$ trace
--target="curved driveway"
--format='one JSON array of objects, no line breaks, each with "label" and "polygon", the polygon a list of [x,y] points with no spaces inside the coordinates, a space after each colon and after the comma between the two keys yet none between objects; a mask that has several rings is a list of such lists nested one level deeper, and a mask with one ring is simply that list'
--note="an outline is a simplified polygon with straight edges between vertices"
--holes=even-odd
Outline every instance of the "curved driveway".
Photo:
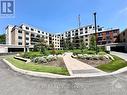
[{"label": "curved driveway", "polygon": [[127,95],[127,72],[123,73],[118,75],[101,77],[87,78],[65,79],[56,79],[42,78],[25,75],[15,72],[9,68],[6,64],[1,61],[0,62],[0,95]]}]

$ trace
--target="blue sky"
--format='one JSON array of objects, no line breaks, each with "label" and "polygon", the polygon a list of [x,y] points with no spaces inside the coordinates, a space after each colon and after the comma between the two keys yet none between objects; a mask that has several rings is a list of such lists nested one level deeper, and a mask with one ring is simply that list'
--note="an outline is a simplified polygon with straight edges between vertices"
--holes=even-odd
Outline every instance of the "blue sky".
[{"label": "blue sky", "polygon": [[97,24],[98,24],[106,28],[117,28],[117,27],[121,29],[121,31],[126,28],[127,28],[127,0],[15,0],[15,17],[13,18],[0,18],[0,34],[5,33],[5,27],[9,24],[16,25],[20,25],[21,23],[25,23],[41,29],[41,30],[46,31],[52,33],[56,33],[63,32],[70,29],[78,27],[77,17],[79,13],[81,17],[81,25],[86,25],[93,24],[93,12],[97,11]]}]

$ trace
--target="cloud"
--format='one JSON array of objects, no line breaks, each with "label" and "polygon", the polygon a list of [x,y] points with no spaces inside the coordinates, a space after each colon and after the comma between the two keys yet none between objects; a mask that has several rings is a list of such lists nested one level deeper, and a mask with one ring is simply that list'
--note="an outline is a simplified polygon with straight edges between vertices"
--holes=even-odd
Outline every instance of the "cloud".
[{"label": "cloud", "polygon": [[119,13],[127,13],[127,7],[119,11]]}]

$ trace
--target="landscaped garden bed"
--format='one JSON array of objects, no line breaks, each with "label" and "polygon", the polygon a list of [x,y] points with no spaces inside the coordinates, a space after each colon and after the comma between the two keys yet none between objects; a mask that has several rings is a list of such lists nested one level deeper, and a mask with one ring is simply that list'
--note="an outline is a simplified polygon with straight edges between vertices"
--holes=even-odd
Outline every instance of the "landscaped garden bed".
[{"label": "landscaped garden bed", "polygon": [[14,58],[15,57],[13,57],[7,58],[8,61],[17,67],[25,70],[35,71],[40,72],[44,72],[58,74],[65,75],[69,75],[68,71],[65,65],[62,57],[57,57],[46,59],[46,57],[37,57],[33,58],[31,62],[27,63],[24,62],[26,61],[22,61]]},{"label": "landscaped garden bed", "polygon": [[112,55],[114,59],[115,60],[111,60],[109,63],[105,64],[101,64],[95,68],[97,68],[107,72],[111,72],[115,71],[119,69],[127,66],[127,61],[124,60],[116,56]]},{"label": "landscaped garden bed", "polygon": [[105,55],[101,54],[103,55],[98,55],[84,54],[75,54],[77,55],[72,55],[72,57],[77,59],[78,60],[88,64],[89,65],[90,65],[97,68],[102,70],[106,72],[112,72],[124,67],[127,66],[127,62],[124,60],[116,56],[111,55],[107,54],[109,55]]},{"label": "landscaped garden bed", "polygon": [[100,65],[101,64],[106,64],[110,62],[111,60],[108,56],[102,55],[95,55],[81,54],[76,54],[78,55],[73,55],[72,57],[77,59],[78,60],[88,64],[94,67],[96,67]]}]

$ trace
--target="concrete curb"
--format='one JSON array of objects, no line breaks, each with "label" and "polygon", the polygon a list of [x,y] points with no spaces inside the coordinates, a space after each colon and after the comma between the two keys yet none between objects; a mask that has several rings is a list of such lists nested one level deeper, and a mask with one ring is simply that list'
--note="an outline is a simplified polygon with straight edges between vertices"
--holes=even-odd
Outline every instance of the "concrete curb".
[{"label": "concrete curb", "polygon": [[17,67],[13,65],[5,59],[2,60],[9,66],[9,67],[15,71],[20,72],[20,73],[29,75],[41,77],[54,78],[63,78],[67,76],[55,74],[49,73],[37,72],[25,70],[18,68]]},{"label": "concrete curb", "polygon": [[20,73],[28,75],[37,77],[50,78],[60,78],[64,79],[69,78],[79,78],[92,77],[107,76],[115,75],[121,73],[126,72],[127,71],[127,67],[125,67],[111,73],[101,74],[85,74],[81,75],[83,74],[79,75],[71,76],[67,76],[55,74],[49,73],[37,72],[25,70],[18,68],[17,67],[13,65],[5,59],[3,59],[4,63],[5,63],[13,70]]}]

